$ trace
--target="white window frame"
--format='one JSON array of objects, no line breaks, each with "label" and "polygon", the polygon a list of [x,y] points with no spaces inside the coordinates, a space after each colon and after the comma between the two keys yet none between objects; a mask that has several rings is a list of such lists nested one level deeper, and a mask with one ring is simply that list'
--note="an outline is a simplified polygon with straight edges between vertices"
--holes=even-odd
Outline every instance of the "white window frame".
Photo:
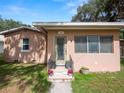
[{"label": "white window frame", "polygon": [[[23,38],[21,41],[21,52],[29,52],[30,50],[30,42],[29,38]],[[25,44],[23,43],[24,39],[28,39],[29,40],[29,44]],[[23,48],[24,45],[28,45],[29,47],[29,49],[25,50]]]},{"label": "white window frame", "polygon": [[[88,41],[89,41],[89,39],[88,36],[97,36],[98,37],[98,53],[103,53],[101,52],[101,42],[100,42],[101,35],[87,35],[86,38],[87,39],[87,50],[86,50],[86,53],[90,53],[89,51],[89,42]],[[85,36],[85,35],[75,35],[74,38],[75,36]],[[113,37],[113,35],[105,35],[105,36],[112,36]],[[113,53],[113,46],[112,46],[112,52],[111,53]],[[112,45],[113,45],[113,39],[112,39]],[[83,52],[80,52],[80,53],[83,53]],[[106,52],[106,54],[109,54]],[[94,54],[94,53],[91,53],[91,54]],[[77,53],[77,52],[74,52]],[[75,47],[75,46],[74,46]],[[74,49],[75,49],[75,48]]]}]

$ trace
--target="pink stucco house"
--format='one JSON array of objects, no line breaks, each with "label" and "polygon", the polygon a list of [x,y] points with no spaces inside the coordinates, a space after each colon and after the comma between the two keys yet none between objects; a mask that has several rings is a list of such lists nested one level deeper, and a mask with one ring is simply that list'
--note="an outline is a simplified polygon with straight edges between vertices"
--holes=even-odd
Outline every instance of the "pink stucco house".
[{"label": "pink stucco house", "polygon": [[65,66],[66,62],[71,61],[73,64],[73,69],[75,72],[79,71],[81,67],[87,67],[92,72],[96,72],[107,71],[112,72],[121,70],[120,69],[120,52],[119,37],[119,33],[120,29],[124,28],[124,23],[112,23],[104,22],[106,23],[96,22],[92,23],[92,22],[87,23],[83,23],[77,22],[78,23],[68,22],[33,22],[33,27],[20,27],[8,30],[1,32],[2,35],[4,35],[4,55],[7,62],[13,62],[15,61],[27,63],[31,62],[36,63],[49,63],[51,62],[56,64],[56,66]]}]

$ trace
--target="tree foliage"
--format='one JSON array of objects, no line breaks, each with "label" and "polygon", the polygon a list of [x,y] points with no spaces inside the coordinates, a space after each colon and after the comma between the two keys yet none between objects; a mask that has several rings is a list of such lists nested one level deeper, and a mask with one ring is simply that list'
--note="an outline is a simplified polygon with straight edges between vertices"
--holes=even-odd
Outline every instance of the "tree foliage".
[{"label": "tree foliage", "polygon": [[23,24],[22,22],[13,20],[14,19],[3,19],[0,15],[0,31],[1,31],[13,28],[21,26],[31,26],[29,25]]},{"label": "tree foliage", "polygon": [[97,22],[101,21],[102,22],[106,21],[107,22],[122,21],[124,18],[124,0],[88,0],[88,2],[77,8],[77,14],[72,17],[72,21],[88,22],[92,21],[93,22]]}]

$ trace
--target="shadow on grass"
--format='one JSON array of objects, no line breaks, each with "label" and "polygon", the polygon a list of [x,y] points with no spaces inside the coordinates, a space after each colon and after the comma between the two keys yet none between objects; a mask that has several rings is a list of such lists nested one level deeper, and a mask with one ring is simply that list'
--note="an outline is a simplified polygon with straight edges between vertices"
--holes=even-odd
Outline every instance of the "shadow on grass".
[{"label": "shadow on grass", "polygon": [[50,84],[47,80],[47,76],[46,67],[45,65],[37,64],[15,64],[17,63],[12,64],[2,63],[4,62],[0,61],[0,87],[1,89],[9,85],[9,83],[10,85],[13,79],[18,80],[18,82],[16,82],[17,85],[21,92],[25,91],[26,88],[31,87],[32,91],[36,93],[45,93],[47,92],[50,85]]}]

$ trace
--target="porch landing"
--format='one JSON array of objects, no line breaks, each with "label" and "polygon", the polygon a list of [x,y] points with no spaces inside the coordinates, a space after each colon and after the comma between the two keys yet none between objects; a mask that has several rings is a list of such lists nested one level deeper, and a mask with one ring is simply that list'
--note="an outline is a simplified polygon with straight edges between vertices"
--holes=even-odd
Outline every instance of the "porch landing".
[{"label": "porch landing", "polygon": [[56,69],[53,70],[54,75],[53,73],[53,75],[48,77],[48,80],[52,82],[58,82],[65,81],[69,81],[73,80],[73,75],[68,75],[67,73],[68,71],[69,70],[64,67],[66,66],[57,66]]}]

